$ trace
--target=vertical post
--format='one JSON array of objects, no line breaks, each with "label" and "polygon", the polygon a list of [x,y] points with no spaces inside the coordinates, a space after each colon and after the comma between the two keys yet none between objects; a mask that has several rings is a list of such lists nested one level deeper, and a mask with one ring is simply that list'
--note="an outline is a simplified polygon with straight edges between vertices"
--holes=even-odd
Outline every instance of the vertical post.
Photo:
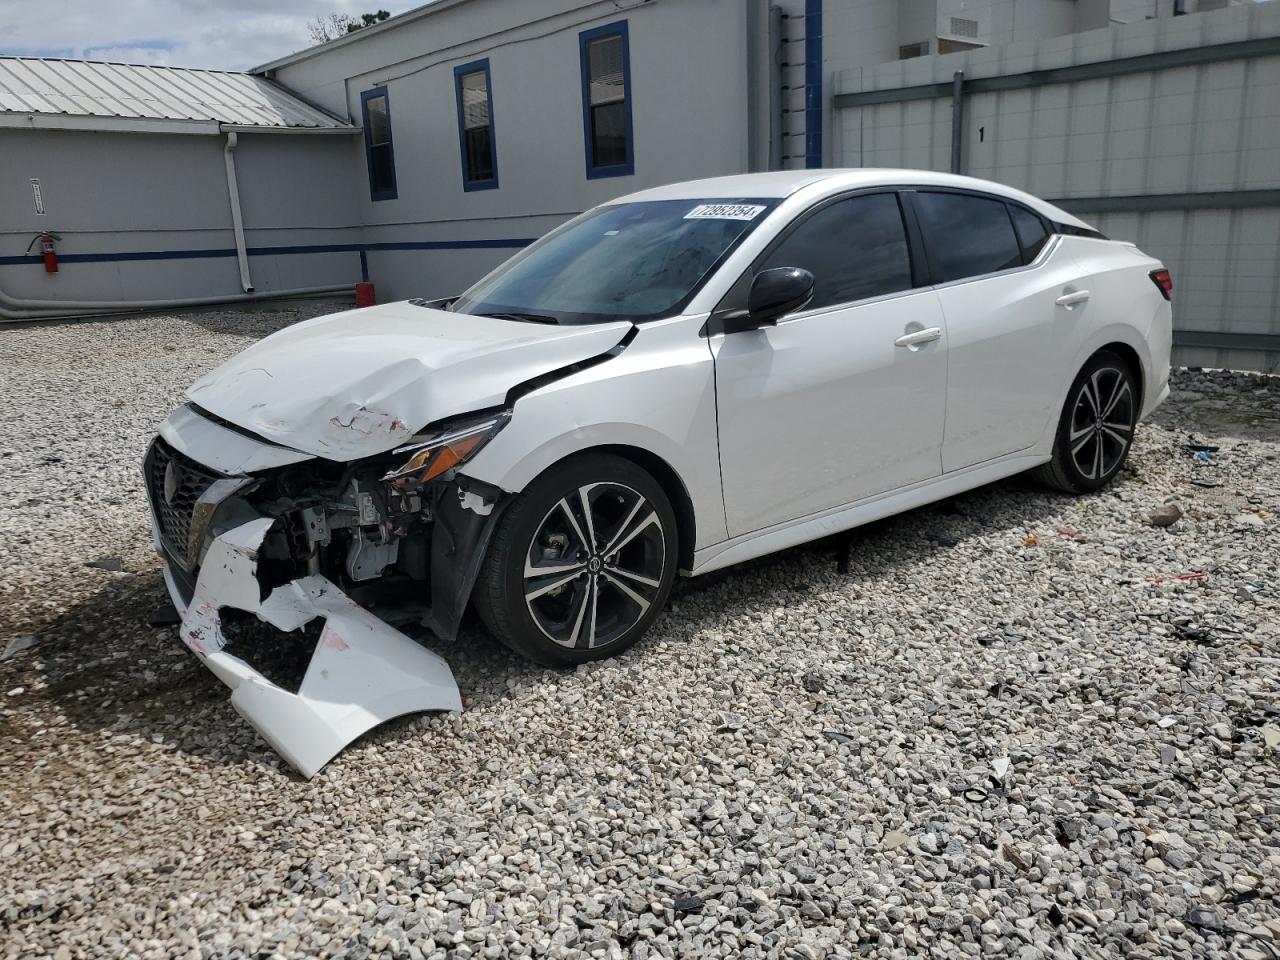
[{"label": "vertical post", "polygon": [[823,0],[805,0],[805,87],[805,168],[821,168],[823,160],[823,120],[824,108],[823,85],[823,57],[822,28]]},{"label": "vertical post", "polygon": [[964,89],[964,71],[956,71],[953,76],[952,93],[952,116],[950,172],[957,174],[962,173],[963,123]]},{"label": "vertical post", "polygon": [[783,112],[786,108],[783,86],[784,39],[782,30],[783,12],[780,7],[772,4],[769,8],[767,39],[769,58],[768,81],[768,170],[781,170],[783,166],[784,143],[783,122]]},{"label": "vertical post", "polygon": [[254,288],[250,276],[245,236],[235,168],[234,155],[239,140],[236,131],[227,131],[224,149],[224,157],[227,185],[240,278],[242,287],[245,292],[253,292]]}]

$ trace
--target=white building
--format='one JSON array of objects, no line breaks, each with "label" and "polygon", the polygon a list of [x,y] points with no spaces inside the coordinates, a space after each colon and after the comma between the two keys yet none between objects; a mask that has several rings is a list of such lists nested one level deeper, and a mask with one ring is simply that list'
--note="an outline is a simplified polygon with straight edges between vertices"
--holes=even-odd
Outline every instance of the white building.
[{"label": "white building", "polygon": [[[1268,366],[1280,344],[1280,291],[1264,287],[1280,256],[1280,146],[1271,134],[1280,124],[1280,4],[1215,0],[495,0],[440,0],[253,70],[251,81],[316,109],[353,135],[276,137],[291,156],[254,165],[253,197],[240,196],[254,293],[373,279],[381,299],[449,295],[564,219],[612,196],[675,180],[793,166],[918,166],[990,176],[1057,201],[1165,258],[1175,270],[1182,342],[1214,349],[1183,354],[1189,362]],[[185,232],[184,188],[208,195],[217,179],[178,157],[178,142],[155,133],[126,161],[137,180],[167,184],[171,193],[150,196],[104,183],[94,145],[14,140],[16,131],[59,109],[8,99],[0,64],[0,287],[0,312],[37,299],[103,303],[105,276],[73,264],[50,280],[20,248],[47,223],[63,236],[58,250],[107,263],[141,244],[139,219],[148,221],[147,247],[170,243],[182,270],[121,260],[119,300],[243,294],[225,253],[235,246],[231,225],[206,216],[199,239]],[[77,163],[95,198],[89,211],[61,203]],[[33,214],[29,181],[41,173],[48,206],[44,219]],[[198,254],[216,244],[223,258],[214,271]]]}]

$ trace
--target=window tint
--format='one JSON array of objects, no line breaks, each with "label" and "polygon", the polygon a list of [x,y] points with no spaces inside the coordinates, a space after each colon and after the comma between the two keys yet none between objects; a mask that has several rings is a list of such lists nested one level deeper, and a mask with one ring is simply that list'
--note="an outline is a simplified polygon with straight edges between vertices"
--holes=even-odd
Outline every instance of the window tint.
[{"label": "window tint", "polygon": [[362,93],[362,110],[371,199],[376,200],[391,199],[396,197],[396,186],[392,142],[387,93],[384,87]]},{"label": "window tint", "polygon": [[1004,201],[951,193],[918,192],[916,196],[917,208],[922,226],[929,238],[939,283],[990,273],[1022,265],[1022,254]]},{"label": "window tint", "polygon": [[907,289],[912,285],[907,239],[896,194],[887,193],[852,197],[828,205],[801,222],[768,257],[760,269],[784,266],[800,267],[814,273],[815,294],[807,309],[858,300]]},{"label": "window tint", "polygon": [[459,127],[461,143],[464,189],[472,190],[497,187],[496,155],[493,130],[492,109],[488,61],[484,60],[455,68],[455,80]]},{"label": "window tint", "polygon": [[1042,219],[1025,208],[1011,204],[1008,208],[1013,219],[1022,253],[1024,262],[1029,263],[1035,258],[1048,239],[1049,234]]},{"label": "window tint", "polygon": [[629,82],[629,58],[627,30],[624,22],[580,34],[580,48],[583,90],[584,132],[586,140],[587,170],[590,177],[633,173],[631,134],[631,112]]}]

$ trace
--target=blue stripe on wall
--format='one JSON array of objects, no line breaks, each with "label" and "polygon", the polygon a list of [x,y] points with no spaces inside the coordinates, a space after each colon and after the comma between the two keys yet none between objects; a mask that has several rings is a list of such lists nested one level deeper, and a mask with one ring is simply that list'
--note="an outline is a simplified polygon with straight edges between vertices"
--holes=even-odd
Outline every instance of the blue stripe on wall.
[{"label": "blue stripe on wall", "polygon": [[[289,255],[354,252],[363,254],[374,251],[495,249],[519,249],[535,242],[531,239],[506,239],[455,240],[449,241],[410,241],[357,244],[329,244],[247,247],[248,256]],[[210,248],[202,249],[59,254],[59,263],[83,263],[232,258],[238,254],[234,248]],[[44,259],[40,255],[0,256],[0,265],[42,264]]]},{"label": "blue stripe on wall", "polygon": [[822,14],[823,0],[805,0],[805,80],[804,84],[805,106],[805,166],[810,169],[822,167],[823,115],[823,73]]}]

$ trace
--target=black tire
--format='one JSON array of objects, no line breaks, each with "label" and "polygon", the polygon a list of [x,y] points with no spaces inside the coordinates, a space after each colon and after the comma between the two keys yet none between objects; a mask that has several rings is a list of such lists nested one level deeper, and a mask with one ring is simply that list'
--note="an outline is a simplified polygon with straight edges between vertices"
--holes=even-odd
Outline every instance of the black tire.
[{"label": "black tire", "polygon": [[1037,480],[1053,489],[1076,494],[1096,491],[1106,486],[1122,468],[1131,447],[1142,400],[1130,362],[1114,352],[1103,350],[1091,357],[1074,380],[1066,398],[1055,436],[1052,460],[1033,471]]},{"label": "black tire", "polygon": [[489,630],[511,649],[533,661],[548,666],[571,665],[616,656],[640,639],[664,606],[677,571],[679,550],[676,516],[662,486],[635,463],[613,454],[586,453],[555,464],[525,489],[499,520],[475,585],[474,605]]}]

